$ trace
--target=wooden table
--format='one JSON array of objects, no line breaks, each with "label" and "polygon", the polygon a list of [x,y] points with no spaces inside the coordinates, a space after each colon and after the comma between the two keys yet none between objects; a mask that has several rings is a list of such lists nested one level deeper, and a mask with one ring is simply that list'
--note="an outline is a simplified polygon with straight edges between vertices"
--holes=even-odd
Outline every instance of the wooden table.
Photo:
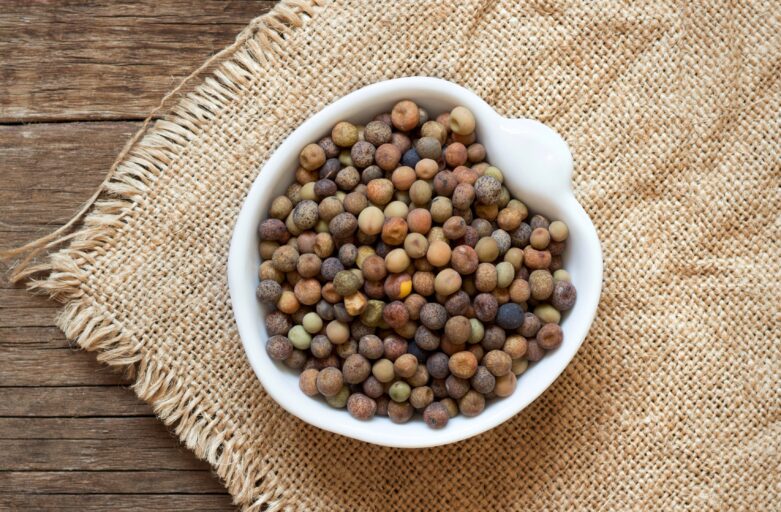
[{"label": "wooden table", "polygon": [[[228,1],[150,0],[127,2],[68,0],[4,0],[0,9],[0,249],[12,248],[63,225],[100,183],[120,149],[163,95],[211,54],[230,43],[246,22],[272,8],[273,1]],[[59,305],[32,295],[2,279],[0,283],[0,510],[233,510],[230,498],[207,465],[197,459],[155,418],[151,408],[137,399],[124,378],[96,362],[95,356],[73,348],[54,324]]]}]

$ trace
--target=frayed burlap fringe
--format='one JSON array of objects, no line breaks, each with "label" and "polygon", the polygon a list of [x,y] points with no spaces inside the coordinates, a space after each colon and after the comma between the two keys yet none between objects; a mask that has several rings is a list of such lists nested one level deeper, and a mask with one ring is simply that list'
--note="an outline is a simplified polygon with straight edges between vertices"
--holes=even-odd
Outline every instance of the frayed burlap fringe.
[{"label": "frayed burlap fringe", "polygon": [[[64,228],[3,257],[24,257],[14,276],[65,304],[58,322],[69,339],[135,377],[133,388],[195,454],[213,466],[238,504],[247,510],[429,510],[770,510],[780,502],[781,396],[777,380],[780,361],[781,243],[777,214],[781,208],[781,83],[777,56],[781,51],[781,13],[774,2],[582,2],[490,0],[396,2],[287,0],[251,23],[234,42],[187,78],[203,81],[159,121],[148,120],[120,155],[98,194]],[[574,191],[598,228],[606,260],[601,309],[584,346],[559,380],[521,414],[491,432],[446,448],[407,451],[375,447],[316,430],[285,413],[264,393],[245,360],[230,311],[224,264],[233,223],[251,182],[270,152],[300,123],[327,104],[358,87],[384,79],[411,75],[438,76],[470,87],[505,115],[537,118],[558,130],[570,144],[575,158]],[[45,262],[32,265],[34,255],[68,242]],[[85,213],[82,227],[70,232]]]}]

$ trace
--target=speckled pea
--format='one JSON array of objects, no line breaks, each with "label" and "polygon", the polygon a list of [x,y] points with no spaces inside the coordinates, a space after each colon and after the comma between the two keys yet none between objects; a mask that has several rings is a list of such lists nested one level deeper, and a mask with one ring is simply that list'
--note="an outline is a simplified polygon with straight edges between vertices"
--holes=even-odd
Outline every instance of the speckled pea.
[{"label": "speckled pea", "polygon": [[475,183],[474,187],[477,201],[482,204],[487,205],[495,205],[498,203],[500,194],[502,189],[500,182],[493,177],[484,175],[479,177]]}]

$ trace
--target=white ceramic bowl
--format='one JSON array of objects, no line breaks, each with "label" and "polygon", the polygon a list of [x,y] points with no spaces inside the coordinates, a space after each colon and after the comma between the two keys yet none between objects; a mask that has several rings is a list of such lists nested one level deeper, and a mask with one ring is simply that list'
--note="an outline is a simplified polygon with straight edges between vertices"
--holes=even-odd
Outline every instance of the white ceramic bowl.
[{"label": "white ceramic bowl", "polygon": [[[295,130],[277,149],[262,169],[252,186],[239,215],[231,243],[228,264],[228,278],[233,311],[248,360],[265,389],[284,409],[310,424],[329,431],[375,444],[396,447],[429,447],[455,442],[487,431],[517,414],[542,393],[562,372],[580,347],[595,315],[601,291],[602,273],[602,255],[596,231],[588,216],[575,199],[571,187],[572,158],[566,142],[551,129],[535,120],[503,118],[477,95],[453,83],[434,78],[410,77],[377,83],[358,90],[329,105]],[[457,415],[441,430],[430,429],[418,418],[400,426],[383,417],[362,421],[354,419],[344,410],[333,409],[321,400],[308,397],[299,390],[297,373],[270,359],[265,352],[266,331],[263,319],[268,309],[260,305],[255,296],[259,263],[257,225],[265,218],[271,199],[283,193],[292,181],[301,147],[330,133],[331,127],[341,119],[364,124],[379,112],[389,111],[394,103],[403,99],[412,99],[432,114],[448,111],[459,104],[468,107],[476,116],[478,140],[486,146],[489,161],[503,171],[507,188],[533,211],[566,222],[570,232],[564,261],[578,292],[577,304],[563,318],[564,343],[532,366],[518,379],[517,389],[511,396],[490,402],[483,413],[473,419]]]}]

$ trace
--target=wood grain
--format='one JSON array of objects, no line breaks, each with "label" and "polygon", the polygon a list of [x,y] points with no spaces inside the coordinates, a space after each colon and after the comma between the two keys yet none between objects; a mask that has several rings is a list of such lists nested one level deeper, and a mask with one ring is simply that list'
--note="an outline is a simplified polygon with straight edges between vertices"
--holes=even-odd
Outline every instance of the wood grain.
[{"label": "wood grain", "polygon": [[[66,432],[65,426],[75,426],[78,422],[77,418],[97,416],[113,417],[118,420],[116,424],[124,425],[128,417],[153,415],[151,407],[137,398],[128,388],[113,386],[72,386],[54,387],[50,386],[22,387],[0,387],[0,417],[22,417],[41,418],[39,422],[50,427],[57,427],[56,432]],[[67,417],[73,420],[70,424],[54,423],[42,420],[49,417]],[[19,433],[19,438],[31,435],[30,422],[28,422],[25,434]],[[93,428],[91,424],[85,420],[83,429]]]},{"label": "wood grain", "polygon": [[116,371],[98,363],[95,359],[95,355],[76,349],[53,349],[3,348],[3,356],[0,360],[0,386],[65,386],[114,385],[127,384],[127,379]]},{"label": "wood grain", "polygon": [[[99,185],[121,149],[164,94],[214,52],[230,43],[246,22],[268,10],[274,1],[238,1],[142,0],[137,2],[64,0],[35,1],[6,0],[0,10],[0,250],[14,247],[46,234],[66,222]],[[60,306],[0,278],[0,454],[0,510],[108,510],[131,511],[164,510],[234,510],[228,495],[205,463],[194,457],[133,393],[126,378],[95,361],[95,355],[76,350],[54,323]]]},{"label": "wood grain", "polygon": [[0,61],[4,64],[0,77],[0,122],[144,119],[166,93],[211,55],[232,42],[239,31],[252,19],[268,11],[275,3],[268,1],[201,1],[194,5],[188,0],[143,0],[135,2],[64,0],[53,2],[32,2],[28,0],[4,0],[0,20]]},{"label": "wood grain", "polygon": [[137,469],[154,470],[208,470],[208,464],[193,457],[185,447],[179,446],[172,440],[160,440],[142,436],[131,440],[125,439],[78,440],[64,439],[38,439],[34,440],[0,439],[0,452],[3,456],[0,460],[0,471],[57,470],[93,471]]},{"label": "wood grain", "polygon": [[12,494],[10,495],[0,495],[0,510],[30,510],[88,512],[104,512],[108,510],[116,512],[147,512],[151,510],[158,510],[170,512],[212,512],[216,510],[233,510],[229,495],[189,495],[167,494],[83,494],[79,495],[45,494],[34,495]]},{"label": "wood grain", "polygon": [[17,472],[5,472],[0,479],[0,493],[10,493],[34,489],[36,494],[133,494],[142,490],[150,494],[208,494],[227,495],[226,491],[210,471],[173,471],[151,470],[149,471],[59,471],[41,472],[37,471]]}]

